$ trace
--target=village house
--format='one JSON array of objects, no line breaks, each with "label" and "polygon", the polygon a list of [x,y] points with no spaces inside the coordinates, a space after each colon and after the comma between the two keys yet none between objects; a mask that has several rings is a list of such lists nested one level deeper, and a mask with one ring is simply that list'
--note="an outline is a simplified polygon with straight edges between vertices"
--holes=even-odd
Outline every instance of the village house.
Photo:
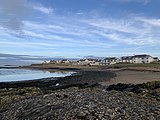
[{"label": "village house", "polygon": [[120,58],[120,63],[150,63],[155,61],[159,61],[158,60],[156,57],[155,60],[152,56],[144,54],[143,54],[141,55],[128,56],[124,56]]},{"label": "village house", "polygon": [[128,56],[124,56],[119,59],[115,57],[110,57],[106,58],[102,61],[102,65],[107,65],[119,63],[150,63],[155,61],[159,61],[159,59],[157,57],[153,58],[152,56],[144,54],[140,55]]},{"label": "village house", "polygon": [[154,62],[158,62],[159,60],[159,58],[157,57],[152,58],[154,59]]},{"label": "village house", "polygon": [[124,56],[120,58],[119,61],[121,63],[133,63],[133,56]]},{"label": "village house", "polygon": [[133,63],[149,63],[154,62],[154,60],[152,56],[144,54],[145,55],[134,55],[133,58]]},{"label": "village house", "polygon": [[145,63],[158,62],[159,60],[159,58],[157,57],[153,57],[149,55],[143,54],[142,55],[126,56],[124,56],[119,59],[116,57],[108,57],[102,60],[90,58],[81,59],[77,61],[72,61],[71,63],[71,61],[67,59],[57,60],[58,61],[53,60],[47,61],[49,60],[44,61],[43,64],[49,64],[47,63],[54,64],[65,64],[80,65],[92,65],[90,66],[99,65],[109,65],[119,63]]},{"label": "village house", "polygon": [[118,58],[114,57],[107,57],[109,58],[104,58],[106,59],[102,60],[102,65],[106,65],[115,64],[119,62]]},{"label": "village house", "polygon": [[42,64],[46,64],[50,63],[50,60],[45,60],[45,62],[44,60]]},{"label": "village house", "polygon": [[89,64],[92,66],[96,65],[100,65],[101,64],[101,60],[95,59],[95,61]]},{"label": "village house", "polygon": [[63,59],[59,62],[61,63],[65,63],[66,64],[71,63],[71,61],[67,59]]},{"label": "village house", "polygon": [[51,65],[52,64],[56,64],[57,61],[53,60],[50,60]]},{"label": "village house", "polygon": [[86,59],[81,59],[77,61],[78,65],[99,65],[100,63],[100,61],[96,59],[84,58]]}]

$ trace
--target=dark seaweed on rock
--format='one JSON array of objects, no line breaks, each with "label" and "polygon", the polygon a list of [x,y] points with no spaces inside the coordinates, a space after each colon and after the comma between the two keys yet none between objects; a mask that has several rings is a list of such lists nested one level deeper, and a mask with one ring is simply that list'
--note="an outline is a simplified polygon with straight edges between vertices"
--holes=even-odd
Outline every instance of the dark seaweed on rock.
[{"label": "dark seaweed on rock", "polygon": [[[31,88],[31,94],[36,93],[38,95],[21,99],[15,102],[14,101],[2,108],[0,108],[0,116],[1,120],[121,120],[159,120],[160,118],[160,91],[156,91],[158,93],[151,97],[149,93],[137,94],[128,92],[114,91],[109,92],[105,91],[103,87],[96,87],[90,88],[80,89],[76,87],[69,87],[71,88],[52,91],[52,93],[44,94],[39,91],[39,89]],[[27,92],[29,90],[22,89]],[[153,91],[155,90],[151,90],[151,92]]]},{"label": "dark seaweed on rock", "polygon": [[133,89],[134,85],[133,84],[129,84],[119,83],[115,85],[115,84],[109,86],[106,90],[109,91],[113,90],[124,91],[131,91],[129,90]]},{"label": "dark seaweed on rock", "polygon": [[57,78],[47,78],[36,80],[25,81],[15,82],[1,82],[0,84],[0,88],[7,88],[5,89],[14,88],[32,87],[38,87],[43,90],[48,90],[63,89],[71,87],[77,87],[81,88],[86,87],[93,86],[99,83],[99,82],[108,81],[112,78],[116,76],[116,74],[112,72],[104,71],[81,71],[79,72],[74,74],[70,76]]},{"label": "dark seaweed on rock", "polygon": [[155,82],[150,82],[141,84],[133,85],[134,84],[129,84],[119,83],[115,85],[111,85],[105,90],[109,91],[113,90],[122,91],[127,91],[136,93],[140,93],[146,90],[152,90],[160,88],[160,81],[153,81]]}]

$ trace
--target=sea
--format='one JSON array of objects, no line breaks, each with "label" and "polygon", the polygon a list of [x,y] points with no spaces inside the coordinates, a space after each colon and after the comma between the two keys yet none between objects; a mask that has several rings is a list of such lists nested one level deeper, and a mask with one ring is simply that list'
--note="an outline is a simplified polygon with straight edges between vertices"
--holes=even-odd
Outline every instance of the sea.
[{"label": "sea", "polygon": [[72,75],[75,72],[51,72],[43,70],[39,70],[23,69],[15,69],[5,68],[1,68],[0,71],[0,82],[5,82],[20,81],[31,80],[44,78],[55,77],[63,77]]}]

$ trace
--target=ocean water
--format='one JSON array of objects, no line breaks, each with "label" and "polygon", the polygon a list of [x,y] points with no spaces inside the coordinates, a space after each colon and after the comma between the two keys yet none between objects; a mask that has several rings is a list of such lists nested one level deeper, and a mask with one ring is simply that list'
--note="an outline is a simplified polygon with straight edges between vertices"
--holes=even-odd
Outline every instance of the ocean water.
[{"label": "ocean water", "polygon": [[18,81],[31,80],[43,78],[54,77],[63,77],[72,75],[75,72],[52,72],[52,73],[48,71],[37,70],[21,69],[0,69],[0,82],[5,82]]}]

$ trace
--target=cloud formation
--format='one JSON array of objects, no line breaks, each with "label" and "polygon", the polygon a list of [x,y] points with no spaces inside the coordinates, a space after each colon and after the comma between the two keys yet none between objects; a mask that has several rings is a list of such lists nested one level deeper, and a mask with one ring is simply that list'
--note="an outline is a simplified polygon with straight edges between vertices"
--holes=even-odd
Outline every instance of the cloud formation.
[{"label": "cloud formation", "polygon": [[[156,45],[160,42],[159,37],[160,39],[160,34],[159,30],[160,28],[159,23],[159,19],[155,19],[147,18],[140,16],[133,16],[127,19],[125,17],[124,19],[104,18],[87,19],[75,20],[74,18],[70,19],[70,21],[64,21],[61,17],[57,20],[55,20],[59,17],[53,18],[50,19],[55,22],[39,23],[31,21],[24,21],[24,30],[23,30],[25,37],[23,39],[23,43],[25,43],[24,47],[46,47],[47,45],[47,49],[51,49],[55,48],[66,47],[78,49],[86,48],[84,49],[92,48],[97,49],[95,48],[103,49],[112,48],[118,44],[133,45],[139,46],[144,45]],[[10,45],[14,44],[19,46],[22,42],[20,42],[22,38],[15,38],[17,37],[13,38],[18,42],[2,41],[1,40],[1,44]],[[4,36],[8,36],[5,33]],[[30,39],[32,40],[30,41],[26,41]],[[74,24],[72,21],[75,21]]]},{"label": "cloud formation", "polygon": [[136,45],[155,45],[158,43],[160,43],[160,31],[159,33],[160,27],[160,21],[159,19],[145,18],[141,16],[142,17],[135,17],[133,16],[128,19],[118,19],[120,20],[112,19],[106,19],[108,18],[100,19],[93,19],[85,20],[84,22],[91,26],[95,28],[92,32],[104,37],[107,39],[115,41],[120,42],[127,44]]},{"label": "cloud formation", "polygon": [[146,4],[150,3],[151,0],[116,0],[114,1],[121,2],[126,2],[126,3],[130,2],[134,2],[141,3],[145,5],[148,5]]},{"label": "cloud formation", "polygon": [[23,33],[23,29],[22,29],[24,25],[23,22],[24,21],[28,19],[29,17],[33,17],[32,14],[33,10],[40,11],[42,13],[46,14],[50,14],[54,11],[53,10],[52,8],[48,8],[40,4],[36,4],[32,3],[27,0],[0,0],[0,26],[1,26],[7,29],[8,30],[10,30],[7,32],[16,32],[13,34],[17,34],[15,33],[20,32],[21,35]]},{"label": "cloud formation", "polygon": [[[136,14],[136,12],[132,14],[127,12],[125,16],[121,15],[115,16],[103,14],[107,11],[101,12],[98,10],[94,10],[91,15],[91,11],[76,11],[71,12],[67,9],[62,9],[52,8],[44,6],[45,4],[34,3],[26,4],[29,2],[25,0],[12,0],[17,1],[16,5],[11,5],[10,0],[3,0],[2,4],[0,4],[0,14],[3,15],[0,19],[0,27],[0,31],[1,37],[0,44],[1,52],[8,53],[12,52],[17,54],[20,48],[25,54],[30,54],[59,55],[65,56],[82,55],[97,55],[97,53],[102,56],[108,54],[112,54],[131,53],[147,51],[146,47],[153,48],[149,51],[158,51],[160,42],[160,18],[152,16],[148,16],[145,14]],[[113,1],[126,2],[131,2],[135,2],[138,4],[132,4],[135,5],[149,2],[149,0],[115,0]],[[19,30],[23,31],[23,35],[22,33],[20,38],[16,36],[15,30]],[[25,19],[27,13],[29,13],[33,11],[34,16],[31,16],[30,19]],[[21,9],[23,8],[27,9],[23,12]],[[10,30],[6,32],[6,28]],[[71,14],[66,14],[68,11]],[[63,10],[65,13],[62,13]],[[10,8],[8,7],[13,6]],[[18,7],[15,6],[18,5]]]},{"label": "cloud formation", "polygon": [[53,13],[53,9],[51,8],[47,8],[43,6],[40,4],[38,5],[34,5],[33,8],[34,9],[39,11],[45,14],[52,14]]},{"label": "cloud formation", "polygon": [[22,26],[23,26],[23,22],[22,22],[27,16],[31,12],[30,10],[30,6],[28,5],[26,0],[0,0],[0,17],[1,15],[0,22],[1,20],[0,25],[8,29],[14,30],[18,31],[21,30]]}]

